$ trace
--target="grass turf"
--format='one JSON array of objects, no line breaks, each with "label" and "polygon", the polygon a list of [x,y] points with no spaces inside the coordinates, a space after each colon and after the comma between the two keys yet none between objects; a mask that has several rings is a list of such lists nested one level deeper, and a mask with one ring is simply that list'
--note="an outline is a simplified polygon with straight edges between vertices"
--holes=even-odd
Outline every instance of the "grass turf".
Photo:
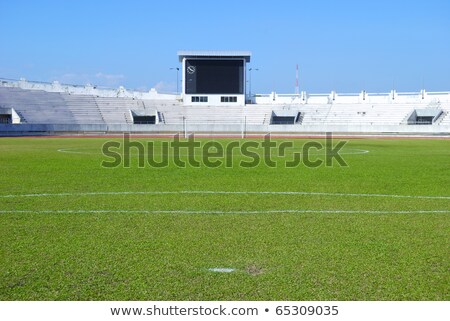
[{"label": "grass turf", "polygon": [[[395,140],[353,139],[343,149],[349,151],[366,150],[370,153],[343,155],[349,167],[325,167],[269,168],[263,165],[253,168],[241,168],[236,164],[243,156],[236,156],[234,168],[176,168],[137,168],[135,159],[130,168],[102,169],[100,148],[107,139],[47,138],[2,138],[0,142],[0,196],[39,193],[75,193],[71,195],[32,197],[0,197],[0,300],[449,300],[449,292],[449,172],[450,140]],[[444,196],[448,198],[409,198],[314,195],[235,194],[150,194],[82,195],[89,192],[193,191],[300,191],[305,192]],[[236,268],[234,273],[216,273],[207,270],[214,267]],[[417,213],[422,210],[441,210],[443,213]],[[289,210],[312,210],[306,213],[290,213]],[[62,147],[79,153],[60,153]],[[143,213],[156,210],[182,212]],[[322,211],[355,211],[342,214]],[[295,140],[298,147],[306,140]],[[217,140],[225,145],[230,140]]]}]

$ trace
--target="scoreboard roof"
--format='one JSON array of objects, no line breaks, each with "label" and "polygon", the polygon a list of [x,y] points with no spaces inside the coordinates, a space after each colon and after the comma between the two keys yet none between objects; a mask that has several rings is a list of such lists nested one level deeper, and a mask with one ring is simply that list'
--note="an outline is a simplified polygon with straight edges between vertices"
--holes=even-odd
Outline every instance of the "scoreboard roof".
[{"label": "scoreboard roof", "polygon": [[182,62],[183,58],[195,58],[199,57],[204,58],[210,57],[219,58],[244,58],[247,63],[250,62],[251,55],[251,51],[227,51],[211,50],[207,50],[203,51],[197,50],[192,51],[188,50],[182,50],[178,51],[179,61]]}]

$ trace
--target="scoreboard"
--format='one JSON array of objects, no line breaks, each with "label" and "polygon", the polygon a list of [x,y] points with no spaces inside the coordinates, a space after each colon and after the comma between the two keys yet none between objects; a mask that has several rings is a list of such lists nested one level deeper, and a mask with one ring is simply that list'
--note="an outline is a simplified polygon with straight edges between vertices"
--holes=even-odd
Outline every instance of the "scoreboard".
[{"label": "scoreboard", "polygon": [[233,94],[240,95],[244,94],[244,67],[245,63],[244,59],[186,59],[184,68],[185,82],[185,93],[190,95],[195,94]]}]

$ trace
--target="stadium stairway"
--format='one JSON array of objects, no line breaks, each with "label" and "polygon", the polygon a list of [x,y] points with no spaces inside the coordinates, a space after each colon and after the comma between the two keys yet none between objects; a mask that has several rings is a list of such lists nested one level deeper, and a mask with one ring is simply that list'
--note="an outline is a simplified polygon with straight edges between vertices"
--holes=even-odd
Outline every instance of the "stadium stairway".
[{"label": "stadium stairway", "polygon": [[444,115],[441,119],[440,117],[439,125],[448,125],[446,126],[450,125],[450,108],[446,110],[444,110]]},{"label": "stadium stairway", "polygon": [[61,94],[66,103],[67,108],[71,111],[77,124],[101,124],[106,123],[97,105],[93,96],[70,95],[65,93]]},{"label": "stadium stairway", "polygon": [[136,100],[129,98],[124,98],[96,97],[95,101],[106,124],[131,124],[132,122],[130,114],[130,110],[143,109],[142,101]]}]

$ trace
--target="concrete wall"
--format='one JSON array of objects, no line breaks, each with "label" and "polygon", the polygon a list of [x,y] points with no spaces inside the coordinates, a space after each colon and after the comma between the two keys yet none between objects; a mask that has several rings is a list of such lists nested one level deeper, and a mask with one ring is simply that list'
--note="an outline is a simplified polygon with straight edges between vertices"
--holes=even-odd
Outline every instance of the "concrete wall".
[{"label": "concrete wall", "polygon": [[122,125],[118,124],[108,125],[98,125],[92,124],[88,125],[44,124],[0,124],[0,135],[5,136],[27,134],[25,135],[42,134],[82,133],[91,134],[114,133],[120,132],[149,133],[192,133],[196,132],[207,133],[226,133],[230,134],[255,133],[322,133],[326,132],[341,133],[362,133],[381,134],[385,133],[394,134],[423,134],[432,135],[436,134],[445,135],[450,135],[450,125],[446,126],[438,125],[375,125],[371,126],[363,125],[306,125],[248,125],[244,126],[241,124],[186,124],[186,128],[183,124],[163,125],[165,124],[149,125]]},{"label": "concrete wall", "polygon": [[76,95],[86,95],[102,97],[116,97],[140,99],[155,100],[170,100],[181,99],[179,95],[175,94],[168,94],[158,93],[154,87],[147,92],[137,91],[126,89],[122,86],[116,89],[105,88],[101,88],[88,84],[83,86],[60,84],[57,80],[52,83],[36,82],[30,82],[24,79],[17,81],[4,80],[0,79],[0,86],[17,88],[29,90],[40,90],[48,92],[58,92]]},{"label": "concrete wall", "polygon": [[11,110],[12,124],[19,124],[21,123],[21,119],[20,117],[14,109],[12,108]]}]

